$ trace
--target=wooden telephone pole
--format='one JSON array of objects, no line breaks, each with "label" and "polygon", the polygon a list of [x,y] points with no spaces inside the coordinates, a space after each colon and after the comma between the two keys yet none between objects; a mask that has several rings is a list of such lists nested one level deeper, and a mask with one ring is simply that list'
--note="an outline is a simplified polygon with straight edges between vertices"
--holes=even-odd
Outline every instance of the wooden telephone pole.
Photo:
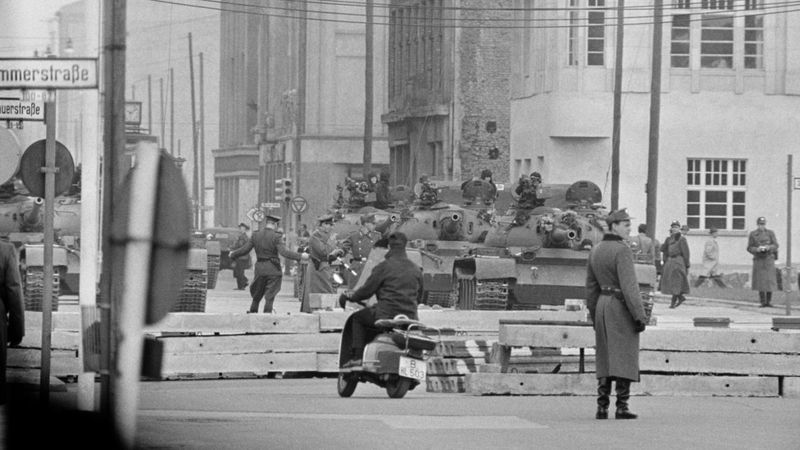
[{"label": "wooden telephone pole", "polygon": [[373,0],[366,0],[366,28],[365,33],[366,37],[365,46],[365,105],[364,128],[363,170],[363,174],[365,179],[372,170],[372,169],[373,113],[374,94],[373,93],[373,70],[374,48]]},{"label": "wooden telephone pole", "polygon": [[646,213],[647,235],[651,237],[655,237],[655,230],[657,215],[657,194],[658,172],[660,112],[661,69],[662,49],[662,32],[663,0],[655,0],[654,7],[654,13],[651,76],[651,95],[649,137],[647,182],[646,193]]}]

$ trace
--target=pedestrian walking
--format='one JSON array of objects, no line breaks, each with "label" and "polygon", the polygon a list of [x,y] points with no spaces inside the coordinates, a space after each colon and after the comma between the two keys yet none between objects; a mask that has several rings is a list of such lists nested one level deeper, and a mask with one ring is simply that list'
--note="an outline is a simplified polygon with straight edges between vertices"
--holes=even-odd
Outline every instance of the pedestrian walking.
[{"label": "pedestrian walking", "polygon": [[646,234],[647,228],[646,224],[643,223],[638,225],[638,235],[630,238],[631,248],[637,263],[650,264],[655,266],[657,249],[653,240]]},{"label": "pedestrian walking", "polygon": [[615,382],[616,400],[615,419],[636,419],[637,415],[630,411],[628,404],[630,395],[630,383],[639,381],[639,334],[646,329],[646,318],[637,281],[632,250],[625,242],[631,232],[630,217],[624,208],[610,213],[606,219],[608,230],[601,242],[592,249],[588,259],[586,284],[587,292],[587,305],[595,332],[596,344],[595,356],[596,374],[598,381],[598,393],[596,419],[607,419],[612,382]]},{"label": "pedestrian walking", "polygon": [[749,233],[747,249],[753,256],[752,283],[752,289],[759,292],[760,307],[771,307],[772,292],[777,290],[777,279],[775,265],[779,245],[773,231],[766,228],[766,217],[757,217],[757,229]]},{"label": "pedestrian walking", "polygon": [[0,405],[6,405],[8,398],[6,378],[7,347],[15,347],[20,344],[25,333],[24,318],[24,308],[19,269],[14,246],[9,243],[0,241]]},{"label": "pedestrian walking", "polygon": [[[233,274],[237,284],[236,290],[243,290],[248,286],[249,282],[248,278],[246,277],[245,270],[250,268],[252,264],[250,254],[249,252],[233,260],[234,261]],[[238,225],[240,232],[233,246],[234,250],[244,247],[251,238],[248,234],[250,227],[244,223]]]},{"label": "pedestrian walking", "polygon": [[687,239],[681,234],[681,224],[676,220],[671,223],[670,230],[670,235],[662,245],[661,250],[664,260],[661,283],[661,292],[672,296],[670,308],[676,308],[686,300],[685,295],[690,292],[688,280],[688,270],[690,266],[690,254]]},{"label": "pedestrian walking", "polygon": [[254,273],[254,279],[250,289],[252,302],[248,313],[257,313],[259,304],[262,298],[265,300],[263,312],[268,313],[273,312],[273,305],[275,297],[281,289],[283,273],[279,256],[294,260],[307,260],[310,256],[306,253],[297,253],[286,248],[283,233],[278,227],[280,217],[267,214],[264,228],[255,232],[244,246],[231,253],[231,258],[237,258],[248,253],[254,249],[257,257]]},{"label": "pedestrian walking", "polygon": [[718,269],[719,261],[719,245],[717,241],[718,231],[714,226],[709,229],[709,239],[705,242],[702,262],[705,272],[704,274],[699,277],[695,285],[697,287],[703,284],[706,280],[710,280],[720,287],[726,287],[720,276]]},{"label": "pedestrian walking", "polygon": [[336,291],[332,284],[333,270],[329,264],[338,257],[344,256],[345,252],[337,246],[336,235],[331,232],[333,228],[333,215],[327,214],[318,218],[318,227],[312,234],[309,240],[309,247],[311,264],[307,264],[302,296],[301,312],[311,313],[310,298],[310,293],[335,293]]}]

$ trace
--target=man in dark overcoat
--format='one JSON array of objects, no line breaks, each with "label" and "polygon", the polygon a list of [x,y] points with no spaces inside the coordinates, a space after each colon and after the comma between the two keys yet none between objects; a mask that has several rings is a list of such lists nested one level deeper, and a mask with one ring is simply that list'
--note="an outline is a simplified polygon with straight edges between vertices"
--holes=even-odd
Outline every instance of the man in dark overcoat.
[{"label": "man in dark overcoat", "polygon": [[[236,290],[244,290],[244,288],[248,286],[249,281],[245,274],[245,270],[249,268],[252,264],[249,252],[248,253],[233,260],[234,265],[233,270],[233,274],[237,284]],[[239,226],[240,233],[233,245],[233,250],[241,248],[247,244],[250,239],[247,233],[250,229],[250,227],[244,223],[240,223]]]},{"label": "man in dark overcoat", "polygon": [[283,233],[278,227],[280,217],[267,215],[265,221],[265,227],[255,232],[244,246],[230,253],[231,258],[236,258],[248,254],[251,250],[255,249],[257,259],[254,272],[254,279],[250,289],[252,300],[248,313],[257,313],[260,301],[263,297],[265,301],[263,313],[272,313],[274,300],[281,288],[283,272],[279,256],[294,260],[307,260],[310,256],[305,253],[297,253],[286,248]]},{"label": "man in dark overcoat", "polygon": [[423,281],[421,268],[409,259],[406,252],[407,236],[400,232],[393,232],[385,241],[389,249],[382,262],[376,265],[363,285],[351,294],[343,293],[339,300],[340,305],[343,309],[347,301],[361,302],[375,295],[378,302],[352,314],[352,328],[351,359],[345,366],[360,366],[363,348],[380,332],[373,326],[378,319],[391,319],[400,314],[404,314],[410,319],[418,320],[417,308],[423,294]]},{"label": "man in dark overcoat", "polygon": [[671,222],[670,235],[662,245],[661,252],[664,258],[664,262],[661,281],[661,292],[672,296],[671,301],[670,308],[676,308],[686,300],[685,295],[689,293],[690,289],[688,279],[688,272],[690,265],[690,253],[688,243],[686,239],[681,232],[682,228],[678,220]]},{"label": "man in dark overcoat", "polygon": [[639,380],[639,333],[645,330],[646,318],[636,277],[632,251],[625,241],[630,235],[630,218],[623,208],[609,214],[606,219],[609,229],[601,242],[591,250],[587,267],[587,305],[594,327],[596,339],[596,376],[598,380],[597,419],[607,419],[612,380],[616,382],[616,419],[634,419],[638,416],[628,409],[631,382]]},{"label": "man in dark overcoat", "polygon": [[374,214],[370,213],[366,213],[360,217],[361,226],[358,230],[350,234],[344,242],[342,248],[346,251],[350,253],[350,268],[358,274],[354,275],[350,270],[346,271],[347,282],[349,289],[354,289],[359,279],[361,272],[373,246],[381,237],[381,233],[375,231],[376,225],[376,219]]},{"label": "man in dark overcoat", "polygon": [[766,217],[759,217],[757,220],[757,229],[749,233],[747,249],[753,256],[752,283],[752,289],[759,292],[760,307],[771,307],[772,291],[777,290],[777,279],[775,267],[775,260],[777,256],[778,244],[777,240],[773,231],[766,228]]},{"label": "man in dark overcoat", "polygon": [[20,344],[24,335],[24,310],[23,299],[18,262],[14,245],[0,240],[0,405],[4,405],[7,401],[6,368],[8,346],[16,347]]},{"label": "man in dark overcoat", "polygon": [[336,246],[336,235],[332,233],[334,216],[330,214],[326,214],[318,218],[318,228],[313,231],[309,240],[309,250],[311,263],[307,264],[302,297],[301,312],[312,313],[309,294],[314,293],[336,293],[332,282],[333,270],[329,264],[338,257],[344,256],[345,252]]}]

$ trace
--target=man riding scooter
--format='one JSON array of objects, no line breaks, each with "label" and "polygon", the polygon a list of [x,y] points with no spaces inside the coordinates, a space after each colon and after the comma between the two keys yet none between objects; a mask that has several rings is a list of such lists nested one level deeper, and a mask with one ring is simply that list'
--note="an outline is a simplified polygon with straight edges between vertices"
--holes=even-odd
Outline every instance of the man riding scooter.
[{"label": "man riding scooter", "polygon": [[385,256],[385,260],[375,266],[366,282],[352,294],[342,294],[339,299],[339,304],[343,309],[347,301],[360,303],[374,295],[377,297],[377,303],[351,314],[352,330],[351,359],[343,367],[356,367],[362,364],[362,354],[367,343],[381,332],[375,326],[375,322],[380,319],[392,319],[397,315],[402,314],[413,320],[417,320],[417,306],[422,297],[423,281],[421,268],[409,259],[406,252],[407,237],[402,232],[394,232],[388,238],[377,241],[376,246],[384,246],[388,244],[388,251]]}]

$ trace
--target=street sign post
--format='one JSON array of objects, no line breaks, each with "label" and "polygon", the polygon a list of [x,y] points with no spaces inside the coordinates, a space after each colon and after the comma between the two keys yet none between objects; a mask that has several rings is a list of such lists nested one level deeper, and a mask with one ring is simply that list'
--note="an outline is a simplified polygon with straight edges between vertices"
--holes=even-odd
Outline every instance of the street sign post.
[{"label": "street sign post", "polygon": [[266,203],[261,203],[261,207],[263,208],[272,209],[276,209],[281,207],[280,203],[274,202],[264,202]]},{"label": "street sign post", "polygon": [[297,214],[301,214],[305,212],[308,208],[308,204],[306,199],[301,196],[296,196],[290,201],[290,206],[293,212]]},{"label": "street sign post", "polygon": [[44,121],[44,106],[41,102],[25,101],[18,98],[4,98],[0,93],[0,120],[7,120],[16,121],[20,120],[27,121]]},{"label": "street sign post", "polygon": [[93,89],[98,87],[97,58],[0,58],[0,89]]}]

